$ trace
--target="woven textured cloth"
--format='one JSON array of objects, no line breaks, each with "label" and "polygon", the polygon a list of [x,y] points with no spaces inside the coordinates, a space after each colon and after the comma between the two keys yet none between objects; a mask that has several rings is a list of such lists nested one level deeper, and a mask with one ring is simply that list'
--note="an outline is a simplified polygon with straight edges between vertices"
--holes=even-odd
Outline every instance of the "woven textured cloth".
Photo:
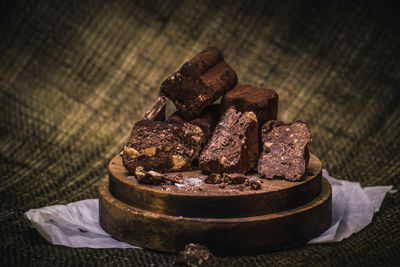
[{"label": "woven textured cloth", "polygon": [[[161,82],[186,60],[206,47],[215,46],[222,51],[228,63],[237,71],[240,83],[275,89],[280,97],[278,118],[284,121],[302,120],[308,122],[312,131],[313,141],[310,150],[321,158],[326,169],[335,177],[358,182],[365,186],[393,184],[395,189],[399,188],[400,162],[400,19],[395,2],[363,1],[348,3],[340,1],[235,1],[230,2],[208,1],[143,1],[1,1],[0,6],[0,170],[1,183],[0,188],[0,264],[17,266],[102,265],[164,266],[172,263],[176,255],[146,250],[100,249],[76,249],[51,245],[26,223],[22,213],[30,209],[96,197],[100,179],[106,175],[108,161],[121,150],[129,135],[133,122],[141,118],[155,96]],[[362,231],[337,244],[312,245],[255,255],[220,258],[225,266],[286,265],[387,265],[400,263],[400,193],[387,196],[371,224]]]}]

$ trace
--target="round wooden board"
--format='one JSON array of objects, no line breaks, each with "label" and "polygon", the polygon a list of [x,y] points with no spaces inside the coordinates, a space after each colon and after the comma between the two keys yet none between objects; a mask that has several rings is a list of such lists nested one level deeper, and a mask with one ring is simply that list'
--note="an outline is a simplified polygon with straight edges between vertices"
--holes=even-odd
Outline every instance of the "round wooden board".
[{"label": "round wooden board", "polygon": [[[281,179],[270,180],[262,179],[262,188],[256,191],[246,187],[240,191],[238,185],[230,185],[222,189],[217,185],[204,184],[205,177],[200,171],[182,172],[185,182],[180,188],[175,185],[165,185],[159,186],[139,184],[134,176],[130,176],[125,168],[119,155],[115,156],[109,164],[109,174],[110,192],[117,199],[136,208],[162,214],[189,217],[222,218],[235,218],[269,214],[292,209],[305,204],[313,200],[321,193],[322,163],[315,155],[311,154],[307,170],[307,174],[300,182],[293,182]],[[257,173],[247,176],[254,176],[259,177]],[[176,175],[175,172],[169,175]]]},{"label": "round wooden board", "polygon": [[218,255],[232,255],[252,253],[296,245],[304,242],[318,235],[328,228],[331,222],[331,199],[332,193],[330,183],[322,177],[322,189],[317,197],[308,203],[293,209],[264,215],[235,218],[201,218],[167,215],[139,209],[124,203],[113,197],[109,190],[109,180],[107,176],[101,183],[99,190],[100,225],[106,231],[116,238],[141,247],[168,252],[177,252],[183,249],[186,244],[193,242],[205,245],[213,252]]}]

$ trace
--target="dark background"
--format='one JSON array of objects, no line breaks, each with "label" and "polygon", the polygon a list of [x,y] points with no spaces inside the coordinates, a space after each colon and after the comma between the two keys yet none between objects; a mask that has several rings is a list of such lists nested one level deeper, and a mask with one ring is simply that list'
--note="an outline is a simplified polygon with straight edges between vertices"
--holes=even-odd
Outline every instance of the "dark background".
[{"label": "dark background", "polygon": [[[217,46],[223,53],[228,63],[237,71],[240,83],[275,89],[280,97],[278,118],[285,121],[302,120],[309,123],[313,136],[311,151],[321,158],[326,169],[335,177],[359,182],[364,186],[391,185],[399,189],[400,157],[400,13],[395,1],[235,1],[230,2],[210,1],[155,1],[150,3],[129,1],[1,1],[0,6],[0,162],[0,204],[0,265],[56,266],[61,265],[111,265],[158,266],[172,263],[175,255],[145,250],[101,249],[76,249],[51,245],[26,223],[23,214],[28,209],[97,197],[97,189],[100,179],[106,175],[108,161],[123,148],[133,123],[140,118],[155,96],[161,82],[186,60],[208,46]],[[400,263],[400,230],[399,219],[400,193],[388,195],[372,223],[363,230],[340,243],[306,246],[281,251],[242,257],[229,257],[221,259],[227,266],[284,265],[394,265]]]}]

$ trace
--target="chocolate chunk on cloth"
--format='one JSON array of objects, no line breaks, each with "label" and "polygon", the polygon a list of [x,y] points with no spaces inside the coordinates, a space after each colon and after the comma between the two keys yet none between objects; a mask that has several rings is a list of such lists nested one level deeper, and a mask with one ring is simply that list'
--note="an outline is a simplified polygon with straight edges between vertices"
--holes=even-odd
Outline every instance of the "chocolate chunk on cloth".
[{"label": "chocolate chunk on cloth", "polygon": [[146,112],[144,116],[145,121],[146,120],[165,121],[166,104],[166,100],[165,96],[159,95]]},{"label": "chocolate chunk on cloth", "polygon": [[190,124],[177,124],[147,120],[143,120],[136,123],[132,129],[131,136],[122,154],[123,164],[131,174],[135,174],[136,168],[142,168],[146,171],[166,172],[175,171],[183,171],[190,170],[192,161],[200,152],[204,142],[204,135],[202,130],[197,126]]},{"label": "chocolate chunk on cloth", "polygon": [[203,51],[187,62],[183,64],[181,68],[170,77],[162,83],[160,89],[163,95],[169,98],[175,105],[180,115],[187,121],[194,119],[200,116],[204,108],[212,104],[226,92],[234,87],[237,83],[237,77],[236,73],[224,60],[222,55],[218,49],[211,47]]},{"label": "chocolate chunk on cloth", "polygon": [[223,97],[221,103],[221,112],[225,111],[231,106],[235,106],[238,111],[245,112],[252,111],[256,114],[258,122],[259,128],[259,151],[261,152],[262,145],[261,138],[261,129],[264,124],[268,121],[277,119],[278,104],[278,94],[274,90],[270,89],[265,89],[257,87],[250,85],[239,85],[234,88],[226,93]]},{"label": "chocolate chunk on cloth", "polygon": [[205,246],[199,244],[191,243],[186,245],[184,250],[180,252],[177,256],[175,260],[175,265],[195,267],[213,267],[220,266],[218,258],[213,255]]},{"label": "chocolate chunk on cloth", "polygon": [[262,134],[263,150],[258,162],[258,172],[261,176],[269,179],[280,178],[286,179],[292,181],[297,181],[302,178],[306,171],[309,159],[309,154],[307,145],[311,140],[311,134],[308,125],[303,122],[294,122],[290,124],[285,124],[280,121],[273,120],[264,124],[262,128]]},{"label": "chocolate chunk on cloth", "polygon": [[211,137],[202,152],[199,158],[199,169],[205,173],[246,173],[251,170],[256,166],[258,157],[258,134],[257,118],[253,112],[243,112],[237,111],[235,107],[230,107],[222,116]]}]

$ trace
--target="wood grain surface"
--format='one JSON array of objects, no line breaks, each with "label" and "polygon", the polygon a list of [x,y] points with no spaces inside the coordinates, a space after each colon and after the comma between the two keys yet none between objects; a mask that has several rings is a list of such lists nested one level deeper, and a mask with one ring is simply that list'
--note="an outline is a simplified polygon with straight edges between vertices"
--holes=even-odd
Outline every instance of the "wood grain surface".
[{"label": "wood grain surface", "polygon": [[[168,185],[157,186],[138,183],[136,178],[129,175],[123,164],[119,155],[115,156],[109,164],[109,174],[110,192],[116,198],[127,204],[137,208],[158,213],[172,215],[192,217],[222,218],[251,216],[272,213],[295,208],[309,202],[317,197],[321,190],[321,176],[322,166],[321,162],[315,155],[311,154],[307,174],[299,183],[280,179],[270,180],[264,179],[260,190],[251,190],[247,186],[242,192],[237,185],[230,185],[222,189],[217,185],[204,183],[205,176],[198,171],[182,172],[185,181],[184,186]],[[260,177],[257,174],[251,174],[250,176]]]},{"label": "wood grain surface", "polygon": [[331,199],[332,193],[330,183],[322,177],[322,189],[319,195],[313,200],[306,204],[293,209],[279,212],[254,216],[235,218],[201,218],[167,215],[139,209],[124,203],[113,197],[109,190],[109,180],[107,176],[102,182],[99,188],[100,225],[115,238],[139,246],[151,249],[169,252],[176,252],[182,249],[187,243],[196,242],[205,245],[218,255],[232,255],[252,253],[268,250],[273,250],[284,247],[293,246],[304,242],[321,233],[328,228],[331,222]]}]

